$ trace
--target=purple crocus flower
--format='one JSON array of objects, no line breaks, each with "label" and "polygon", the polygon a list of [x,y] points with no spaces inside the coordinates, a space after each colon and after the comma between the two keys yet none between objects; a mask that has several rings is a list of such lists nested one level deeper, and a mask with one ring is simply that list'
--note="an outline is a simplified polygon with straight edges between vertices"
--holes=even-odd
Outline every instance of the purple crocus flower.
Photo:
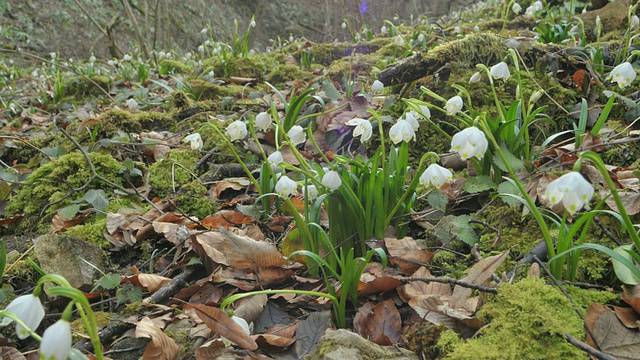
[{"label": "purple crocus flower", "polygon": [[368,6],[368,3],[365,1],[364,1],[360,3],[360,12],[362,15],[366,14]]}]

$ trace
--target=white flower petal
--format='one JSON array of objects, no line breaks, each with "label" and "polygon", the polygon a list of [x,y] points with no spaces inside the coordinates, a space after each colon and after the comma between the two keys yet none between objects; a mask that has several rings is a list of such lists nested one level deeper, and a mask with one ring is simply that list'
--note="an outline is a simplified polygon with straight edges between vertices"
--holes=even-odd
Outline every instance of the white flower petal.
[{"label": "white flower petal", "polygon": [[[34,331],[37,329],[45,314],[44,308],[38,298],[32,294],[28,294],[16,298],[6,307],[5,311],[15,315],[30,329]],[[19,339],[24,339],[29,336],[26,330],[21,325],[17,324],[16,327],[16,333]],[[14,321],[8,318],[4,318],[0,324],[0,326],[5,326]]]},{"label": "white flower petal", "polygon": [[413,139],[415,141],[415,131],[410,123],[402,119],[400,119],[397,123],[392,126],[389,132],[390,139],[395,145],[402,141],[408,142]]},{"label": "white flower petal", "polygon": [[461,97],[459,96],[455,96],[450,99],[449,99],[445,105],[446,110],[449,115],[453,115],[460,111],[462,109],[463,105],[463,101]]},{"label": "white flower petal", "polygon": [[66,360],[68,357],[71,350],[72,340],[71,330],[69,322],[61,319],[45,330],[40,347],[40,356],[46,360]]},{"label": "white flower petal", "polygon": [[269,113],[265,112],[262,112],[257,115],[256,116],[254,120],[257,128],[262,131],[266,131],[270,128],[272,121],[272,119]]},{"label": "white flower petal", "polygon": [[340,176],[337,172],[332,170],[324,174],[323,178],[322,179],[322,184],[332,190],[334,190],[340,187],[342,183]]},{"label": "white flower petal", "polygon": [[423,173],[419,178],[420,184],[424,186],[431,185],[439,189],[446,183],[451,182],[453,174],[447,169],[439,165],[435,164],[431,164]]},{"label": "white flower petal", "polygon": [[297,193],[297,183],[288,177],[288,176],[282,175],[276,184],[275,189],[276,193],[282,196],[286,197],[294,195]]},{"label": "white flower petal", "polygon": [[488,148],[488,141],[484,133],[476,127],[469,127],[454,135],[451,142],[452,150],[458,153],[461,157],[464,160],[475,157],[481,160]]},{"label": "white flower petal", "polygon": [[508,66],[505,62],[501,62],[491,67],[490,72],[491,76],[496,79],[503,79],[501,80],[506,81],[508,80],[510,76],[510,72]]},{"label": "white flower petal", "polygon": [[289,131],[287,134],[293,145],[298,145],[304,143],[306,140],[306,135],[303,128],[302,127],[298,125],[294,125]]},{"label": "white flower petal", "polygon": [[230,141],[233,141],[243,139],[247,136],[247,128],[245,123],[239,120],[237,120],[232,123],[226,128],[226,132],[230,139]]},{"label": "white flower petal", "polygon": [[373,131],[371,121],[359,118],[355,118],[346,122],[346,125],[351,126],[355,126],[355,129],[353,131],[353,137],[361,136],[360,141],[364,142],[370,139]]}]

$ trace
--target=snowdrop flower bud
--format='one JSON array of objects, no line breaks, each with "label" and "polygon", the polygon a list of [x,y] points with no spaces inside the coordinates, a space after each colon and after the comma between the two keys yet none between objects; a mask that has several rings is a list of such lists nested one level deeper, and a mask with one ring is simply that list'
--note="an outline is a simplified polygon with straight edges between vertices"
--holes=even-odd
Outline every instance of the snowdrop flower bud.
[{"label": "snowdrop flower bud", "polygon": [[419,128],[419,122],[418,122],[414,112],[410,111],[406,113],[405,113],[403,117],[403,119],[409,123],[412,127],[414,131],[417,131]]},{"label": "snowdrop flower bud", "polygon": [[57,53],[56,52],[52,52],[49,54],[51,58],[51,60],[55,60],[57,56]]},{"label": "snowdrop flower bud", "polygon": [[[250,336],[251,332],[249,325],[246,320],[240,317],[234,315],[231,318],[235,323],[239,325],[246,334]],[[223,337],[221,337],[221,339],[226,347],[230,346],[232,343],[231,341]]]},{"label": "snowdrop flower bud", "polygon": [[311,184],[305,187],[305,193],[306,199],[310,201],[316,199],[318,196],[318,191],[315,185]]},{"label": "snowdrop flower bud", "polygon": [[275,189],[276,193],[284,197],[295,195],[297,192],[297,183],[285,175],[282,175],[276,184]]},{"label": "snowdrop flower bud", "polygon": [[165,58],[166,57],[166,53],[163,51],[159,51],[158,54],[158,58],[161,59]]},{"label": "snowdrop flower bud", "polygon": [[459,34],[462,32],[462,31],[460,27],[461,26],[456,26],[454,29],[454,33]]},{"label": "snowdrop flower bud", "polygon": [[40,346],[40,358],[47,360],[60,360],[68,358],[71,350],[72,338],[71,330],[69,321],[61,319],[45,330]]},{"label": "snowdrop flower bud", "polygon": [[513,4],[511,8],[512,10],[515,14],[519,14],[522,10],[522,7],[517,2]]},{"label": "snowdrop flower bud", "polygon": [[[45,312],[39,298],[31,294],[16,297],[6,308],[5,311],[15,315],[31,330],[35,331],[44,317]],[[29,336],[28,332],[19,324],[16,324],[16,333],[19,339],[24,339]],[[13,319],[6,317],[0,322],[0,326],[6,326],[13,322]]]},{"label": "snowdrop flower bud", "polygon": [[237,120],[232,123],[226,128],[226,133],[228,137],[229,135],[230,141],[233,141],[245,138],[247,134],[247,128],[245,123],[239,120]]},{"label": "snowdrop flower bud", "polygon": [[636,15],[632,15],[630,21],[630,29],[633,30],[637,28],[640,24],[640,20],[638,16]]},{"label": "snowdrop flower bud", "polygon": [[130,54],[126,54],[123,56],[123,60],[126,61],[130,61],[132,60],[132,56]]},{"label": "snowdrop flower bud", "polygon": [[417,40],[420,43],[422,43],[425,39],[424,33],[423,35],[422,33],[418,35]]},{"label": "snowdrop flower bud", "polygon": [[278,165],[282,162],[284,161],[281,151],[277,151],[268,156],[267,160],[274,171],[278,171],[279,169]]},{"label": "snowdrop flower bud", "polygon": [[545,192],[541,198],[548,201],[551,206],[555,205],[562,201],[564,207],[572,216],[583,207],[588,204],[594,194],[594,190],[590,183],[586,181],[582,175],[578,172],[572,171],[549,183]]},{"label": "snowdrop flower bud", "polygon": [[427,106],[423,105],[419,105],[420,111],[421,109],[422,114],[419,115],[423,116],[422,115],[427,119],[430,119],[431,115],[430,110]]},{"label": "snowdrop flower bud", "polygon": [[322,179],[322,184],[332,190],[334,190],[340,187],[342,183],[340,176],[337,172],[332,170],[324,174],[323,178]]},{"label": "snowdrop flower bud", "polygon": [[200,134],[199,133],[195,133],[185,137],[183,140],[183,143],[190,143],[191,148],[194,150],[200,150],[203,146],[203,141]]},{"label": "snowdrop flower bud", "polygon": [[250,25],[250,27],[254,28],[256,27],[256,23],[255,20],[251,20]]},{"label": "snowdrop flower bud", "polygon": [[539,11],[543,9],[544,7],[544,3],[543,5],[542,1],[538,0],[539,1],[535,1],[532,6],[533,6],[534,10],[535,11]]},{"label": "snowdrop flower bud", "polygon": [[490,72],[491,76],[495,79],[503,79],[501,80],[506,81],[508,80],[510,76],[510,72],[508,66],[505,62],[501,62],[491,67]]},{"label": "snowdrop flower bud", "polygon": [[199,32],[202,34],[206,34],[208,32],[208,28],[204,28]]},{"label": "snowdrop flower bud", "polygon": [[361,136],[360,141],[365,142],[371,138],[372,134],[372,126],[371,121],[359,118],[355,118],[346,122],[346,125],[351,126],[355,126],[355,129],[353,131],[353,137]]},{"label": "snowdrop flower bud", "polygon": [[475,72],[471,77],[469,81],[469,84],[476,83],[480,82],[482,78],[482,76],[480,72]]},{"label": "snowdrop flower bud", "polygon": [[198,45],[198,52],[200,53],[204,53],[205,49],[204,45],[200,45],[199,47]]},{"label": "snowdrop flower bud", "polygon": [[463,101],[461,97],[459,96],[455,96],[450,99],[449,99],[445,105],[445,108],[449,116],[450,115],[454,115],[462,109],[463,105]]},{"label": "snowdrop flower bud", "polygon": [[394,38],[394,44],[398,46],[404,46],[405,44],[405,42],[403,38],[399,35]]},{"label": "snowdrop flower bud", "polygon": [[630,84],[634,81],[636,77],[636,73],[632,66],[629,62],[625,62],[615,67],[607,77],[607,78],[614,82],[617,82],[620,88],[624,88]]},{"label": "snowdrop flower bud", "polygon": [[439,165],[435,164],[431,164],[422,174],[419,179],[420,184],[423,186],[431,185],[438,189],[442,187],[446,183],[451,182],[453,175],[451,171]]},{"label": "snowdrop flower bud", "polygon": [[375,80],[372,85],[371,88],[371,90],[375,93],[379,92],[380,91],[384,88],[384,84],[380,81],[379,80]]},{"label": "snowdrop flower bud", "polygon": [[125,105],[128,109],[132,110],[136,110],[138,108],[138,104],[136,100],[132,98],[126,100]]},{"label": "snowdrop flower bud", "polygon": [[90,55],[89,61],[92,65],[96,60],[96,57],[92,55],[91,57]]},{"label": "snowdrop flower bud", "polygon": [[107,62],[108,65],[113,66],[117,65],[118,64],[117,60],[113,59],[109,60]]},{"label": "snowdrop flower bud", "polygon": [[476,33],[480,31],[480,29],[478,25],[475,25],[473,29],[474,33],[475,31]]},{"label": "snowdrop flower bud", "polygon": [[346,22],[343,21],[341,25],[342,30],[343,29],[346,29],[347,27],[347,26]]},{"label": "snowdrop flower bud", "polygon": [[415,141],[415,131],[410,123],[402,119],[400,119],[397,123],[392,126],[389,132],[390,138],[395,145],[402,141],[408,142],[413,139]]},{"label": "snowdrop flower bud", "polygon": [[306,140],[306,135],[302,127],[298,125],[294,125],[289,131],[287,134],[293,145],[298,145],[304,143]]},{"label": "snowdrop flower bud", "polygon": [[458,153],[464,161],[474,156],[475,158],[482,159],[488,147],[488,141],[484,133],[476,127],[472,126],[461,131],[453,136],[451,144],[452,150]]},{"label": "snowdrop flower bud", "polygon": [[387,25],[383,25],[380,30],[381,34],[383,34],[387,33],[387,29],[388,30],[386,26]]},{"label": "snowdrop flower bud", "polygon": [[541,90],[539,90],[537,91],[531,95],[529,102],[532,104],[536,103],[541,97],[543,93],[543,91]]},{"label": "snowdrop flower bud", "polygon": [[267,131],[270,128],[272,121],[270,114],[266,112],[262,112],[257,115],[256,116],[254,120],[257,128],[263,131]]},{"label": "snowdrop flower bud", "polygon": [[534,16],[535,14],[535,8],[532,6],[528,6],[526,10],[525,11],[525,16]]}]

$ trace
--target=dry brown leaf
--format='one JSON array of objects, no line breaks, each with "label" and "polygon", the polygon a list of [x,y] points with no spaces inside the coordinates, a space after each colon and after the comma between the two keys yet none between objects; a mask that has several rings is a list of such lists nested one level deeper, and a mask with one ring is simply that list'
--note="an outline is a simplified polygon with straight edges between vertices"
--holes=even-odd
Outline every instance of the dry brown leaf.
[{"label": "dry brown leaf", "polygon": [[[629,216],[632,216],[640,213],[640,193],[628,191],[618,191],[619,196],[625,209]],[[614,199],[610,196],[605,201],[608,207],[617,212],[617,206]],[[608,196],[611,192],[609,190],[601,189],[599,192],[602,197]]]},{"label": "dry brown leaf", "polygon": [[628,304],[638,312],[640,313],[640,285],[632,286],[627,285],[623,285],[623,292],[620,298]]},{"label": "dry brown leaf", "polygon": [[389,257],[390,263],[397,266],[403,273],[408,274],[415,272],[418,268],[429,262],[433,256],[433,253],[423,250],[418,246],[413,238],[409,237],[404,237],[403,239],[389,238],[384,238],[385,245],[389,253]]},{"label": "dry brown leaf", "polygon": [[281,351],[292,344],[296,341],[295,339],[272,334],[260,334],[251,336],[257,343],[259,348],[269,353],[276,353]]},{"label": "dry brown leaf", "polygon": [[[412,281],[398,287],[397,290],[398,294],[402,300],[408,303],[412,299],[424,295],[439,295],[448,297],[452,294],[451,286],[447,284],[432,282],[428,283],[423,281]],[[411,277],[432,277],[432,275],[426,267],[420,267],[417,271],[412,274]]]},{"label": "dry brown leaf", "polygon": [[637,329],[640,324],[640,315],[633,308],[621,307],[614,306],[614,312],[618,318],[622,323],[626,327],[632,329]]},{"label": "dry brown leaf", "polygon": [[484,325],[481,321],[463,309],[453,309],[444,303],[448,300],[446,296],[432,295],[425,295],[414,298],[409,302],[409,306],[423,319],[437,325],[444,324],[447,328],[462,334],[472,334]]},{"label": "dry brown leaf", "polygon": [[26,359],[24,355],[14,347],[6,346],[2,346],[1,349],[1,356],[2,360],[24,360]]},{"label": "dry brown leaf", "polygon": [[236,190],[236,191],[244,189],[249,185],[249,182],[244,182],[247,180],[241,179],[245,181],[226,179],[216,183],[212,188],[211,191],[214,197],[218,198],[222,192],[228,189]]},{"label": "dry brown leaf", "polygon": [[73,226],[84,223],[85,219],[88,217],[91,212],[80,213],[79,215],[74,217],[71,219],[64,219],[60,212],[56,212],[52,219],[51,229],[50,227],[49,231],[53,233],[59,233],[64,231]]},{"label": "dry brown leaf", "polygon": [[151,342],[147,346],[143,354],[143,360],[171,360],[176,359],[179,353],[179,349],[175,341],[166,335],[159,326],[154,323],[149,317],[144,317],[138,322],[135,333],[136,338],[150,338]]},{"label": "dry brown leaf", "polygon": [[[485,258],[472,266],[469,270],[467,275],[460,281],[477,285],[483,285],[492,275],[507,257],[509,253],[509,249],[501,254]],[[455,285],[449,306],[454,309],[458,309],[463,307],[473,291],[472,289],[463,287],[459,285]]]},{"label": "dry brown leaf", "polygon": [[258,349],[258,346],[254,340],[248,335],[244,331],[240,326],[236,323],[223,311],[217,308],[199,304],[186,304],[185,308],[192,307],[200,319],[214,332],[245,349],[253,351]]},{"label": "dry brown leaf", "polygon": [[628,329],[620,322],[613,311],[607,309],[596,319],[592,329],[594,336],[598,339],[598,343],[601,351],[619,360],[633,360],[638,359],[638,354],[640,354],[640,332],[636,329]]},{"label": "dry brown leaf", "polygon": [[241,301],[236,302],[236,307],[234,311],[234,315],[240,317],[244,319],[249,323],[255,321],[260,315],[264,309],[268,299],[266,294],[261,294],[254,296],[248,298],[242,299],[242,303]]},{"label": "dry brown leaf", "polygon": [[195,355],[196,360],[214,360],[219,358],[226,353],[231,353],[231,350],[225,347],[224,342],[218,339],[208,341],[196,349]]},{"label": "dry brown leaf", "polygon": [[243,225],[254,223],[254,219],[250,216],[235,211],[229,210],[221,210],[214,214],[206,216],[201,222],[202,225],[210,229],[218,229],[221,227],[237,227]]},{"label": "dry brown leaf", "polygon": [[366,303],[358,309],[354,319],[354,330],[363,337],[379,345],[387,346],[396,344],[400,341],[401,335],[401,317],[392,299],[389,299],[375,305],[371,303]]},{"label": "dry brown leaf", "polygon": [[136,286],[144,289],[149,292],[153,293],[160,289],[171,281],[171,279],[154,274],[147,274],[139,273],[137,267],[133,266],[132,269],[135,275],[130,276],[126,276],[122,278],[121,283],[125,282],[129,282]]},{"label": "dry brown leaf", "polygon": [[221,227],[220,231],[224,236],[222,245],[225,256],[229,263],[229,265],[239,269],[252,269],[259,268],[280,267],[286,265],[286,260],[274,245],[263,241],[259,242],[246,236],[239,236],[229,229]]},{"label": "dry brown leaf", "polygon": [[284,324],[280,323],[276,324],[267,330],[265,333],[272,334],[280,336],[289,338],[293,338],[297,330],[301,323],[298,321],[292,324]]}]

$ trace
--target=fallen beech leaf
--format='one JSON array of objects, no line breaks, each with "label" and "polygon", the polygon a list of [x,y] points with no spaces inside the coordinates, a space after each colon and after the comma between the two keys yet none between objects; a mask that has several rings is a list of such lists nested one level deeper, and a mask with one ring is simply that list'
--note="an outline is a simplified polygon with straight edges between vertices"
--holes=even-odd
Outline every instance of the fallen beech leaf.
[{"label": "fallen beech leaf", "polygon": [[640,313],[640,285],[632,286],[627,285],[623,285],[623,292],[620,298],[632,307],[638,312]]},{"label": "fallen beech leaf", "polygon": [[284,266],[286,262],[284,258],[274,245],[264,241],[260,242],[245,236],[240,236],[235,234],[229,229],[221,227],[220,231],[224,236],[224,240],[222,244],[224,253],[228,261],[230,266],[241,269],[267,268]]},{"label": "fallen beech leaf", "polygon": [[[452,294],[451,285],[434,282],[429,283],[422,281],[412,281],[398,287],[397,290],[398,294],[403,301],[408,302],[412,299],[422,295],[439,295],[448,297]],[[432,277],[432,276],[428,269],[424,267],[420,267],[417,271],[412,274],[411,277]]]},{"label": "fallen beech leaf", "polygon": [[135,333],[136,338],[142,337],[151,339],[151,342],[147,346],[143,354],[143,360],[171,360],[176,359],[179,353],[179,349],[174,340],[166,335],[159,326],[154,323],[149,317],[144,317],[138,322]]},{"label": "fallen beech leaf", "polygon": [[272,334],[284,337],[291,338],[294,336],[296,331],[300,325],[299,321],[294,322],[296,323],[290,324],[281,324],[283,323],[276,324],[270,328],[264,333],[268,334]]},{"label": "fallen beech leaf", "polygon": [[398,266],[399,269],[406,274],[409,274],[414,272],[420,267],[424,265],[431,260],[434,254],[420,248],[416,243],[414,239],[410,237],[404,237],[403,239],[385,238],[384,241],[390,256],[389,260],[391,264]]},{"label": "fallen beech leaf", "polygon": [[639,327],[640,319],[640,315],[632,308],[620,307],[614,306],[614,312],[618,318],[622,323],[626,327],[632,329],[636,329]]},{"label": "fallen beech leaf", "polygon": [[199,304],[186,304],[184,308],[189,307],[193,308],[200,319],[213,331],[232,342],[245,349],[253,351],[258,349],[258,346],[254,340],[248,335],[244,331],[240,326],[236,323],[223,311],[217,308]]},{"label": "fallen beech leaf", "polygon": [[0,355],[3,360],[22,360],[26,359],[24,355],[18,350],[14,347],[6,346],[2,346],[1,349],[1,355]]},{"label": "fallen beech leaf", "polygon": [[133,266],[132,269],[135,275],[130,276],[126,276],[121,279],[121,283],[129,282],[138,287],[144,288],[147,291],[153,293],[160,289],[171,281],[171,279],[154,274],[147,274],[139,273],[137,267]]},{"label": "fallen beech leaf", "polygon": [[276,335],[272,334],[260,334],[251,336],[257,343],[259,348],[268,352],[269,353],[274,353],[281,352],[285,348],[293,344],[296,340],[294,339]]},{"label": "fallen beech leaf", "polygon": [[244,189],[251,184],[247,179],[243,178],[236,178],[232,179],[230,178],[218,182],[213,186],[211,190],[213,195],[218,198],[222,192],[228,189],[236,190],[236,191]]},{"label": "fallen beech leaf", "polygon": [[91,212],[82,213],[76,216],[71,219],[66,219],[59,213],[61,212],[56,212],[52,219],[51,227],[49,231],[53,233],[59,233],[64,231],[73,226],[84,223],[85,219],[88,217]]},{"label": "fallen beech leaf", "polygon": [[206,360],[217,359],[226,353],[231,353],[231,350],[225,347],[224,343],[219,339],[214,339],[207,342],[197,348],[195,352],[195,356],[196,360]]},{"label": "fallen beech leaf", "polygon": [[[492,275],[507,257],[509,253],[509,249],[501,254],[485,258],[472,266],[469,270],[467,275],[460,281],[477,285],[483,285]],[[458,309],[463,307],[473,291],[472,289],[463,287],[459,285],[455,285],[449,306],[454,309]]]},{"label": "fallen beech leaf", "polygon": [[448,328],[464,335],[469,336],[484,325],[482,321],[473,316],[462,309],[453,309],[445,304],[446,297],[437,295],[425,295],[414,298],[409,302],[409,306],[423,319],[437,325],[443,324]]},{"label": "fallen beech leaf", "polygon": [[[603,305],[598,303],[591,303],[586,312],[585,317],[585,322],[586,326],[593,330],[596,321],[602,314],[606,312],[611,311]],[[588,344],[593,347],[596,348],[595,344],[592,339],[589,333],[587,331],[586,335],[586,339]]]},{"label": "fallen beech leaf", "polygon": [[390,299],[374,305],[371,303],[366,303],[358,309],[354,319],[354,330],[363,337],[379,345],[387,346],[396,344],[400,341],[401,335],[401,320],[400,315],[393,301]]},{"label": "fallen beech leaf", "polygon": [[253,297],[245,298],[241,303],[240,301],[236,302],[236,307],[234,311],[234,315],[240,317],[244,319],[249,323],[253,322],[259,317],[263,310],[268,300],[267,295],[263,294],[252,296]]},{"label": "fallen beech leaf", "polygon": [[[640,193],[627,191],[618,191],[620,198],[624,208],[630,217],[640,212]],[[617,212],[617,206],[614,199],[610,197],[605,200],[607,206]],[[599,192],[602,197],[608,196],[611,192],[609,190],[601,189]]]},{"label": "fallen beech leaf", "polygon": [[237,227],[240,225],[244,225],[253,223],[254,219],[250,216],[237,212],[230,210],[221,210],[214,214],[206,216],[201,222],[201,224],[210,229],[218,229],[221,227]]},{"label": "fallen beech leaf", "polygon": [[328,311],[322,311],[314,312],[301,321],[300,325],[296,332],[295,336],[296,342],[290,347],[286,353],[280,355],[280,359],[301,359],[315,347],[319,339],[325,334],[326,330],[332,327],[331,318],[331,312],[327,310]]},{"label": "fallen beech leaf", "polygon": [[610,355],[619,360],[627,360],[638,359],[638,354],[640,354],[640,332],[635,329],[631,330],[626,328],[617,318],[613,311],[608,310],[596,319],[592,331],[597,339],[600,346],[601,351]]}]

